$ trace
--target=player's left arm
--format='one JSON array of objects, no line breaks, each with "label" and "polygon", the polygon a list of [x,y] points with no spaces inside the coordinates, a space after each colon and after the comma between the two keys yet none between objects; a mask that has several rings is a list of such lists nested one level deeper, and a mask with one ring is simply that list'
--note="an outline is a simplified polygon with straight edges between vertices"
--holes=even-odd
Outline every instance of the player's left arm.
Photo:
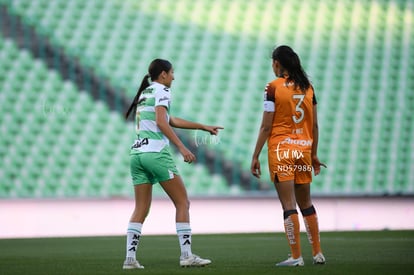
[{"label": "player's left arm", "polygon": [[315,156],[317,156],[318,143],[319,135],[318,121],[317,114],[317,104],[314,104],[313,107],[313,127],[312,132],[313,136],[312,151],[312,157]]},{"label": "player's left arm", "polygon": [[207,125],[182,119],[177,117],[170,117],[170,122],[169,120],[170,126],[171,126],[175,128],[188,129],[201,130],[206,131],[213,135],[217,135],[219,130],[224,128],[220,126],[215,126]]},{"label": "player's left arm", "polygon": [[317,175],[320,173],[321,167],[322,166],[326,168],[328,167],[325,164],[320,162],[318,157],[317,154],[319,135],[318,121],[317,114],[317,104],[313,104],[313,136],[312,151],[311,156],[312,154],[312,165],[314,169],[314,174]]}]

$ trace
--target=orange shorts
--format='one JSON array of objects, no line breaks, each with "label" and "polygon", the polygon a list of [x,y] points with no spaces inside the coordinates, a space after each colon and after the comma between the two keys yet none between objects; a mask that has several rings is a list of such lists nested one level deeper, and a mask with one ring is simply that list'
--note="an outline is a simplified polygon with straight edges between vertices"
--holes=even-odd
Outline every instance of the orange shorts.
[{"label": "orange shorts", "polygon": [[282,147],[269,148],[268,153],[268,161],[270,174],[272,182],[276,180],[277,175],[277,181],[281,182],[293,180],[297,184],[306,184],[312,182],[312,169],[311,152],[308,150],[302,151],[300,147],[290,146],[280,146]]}]

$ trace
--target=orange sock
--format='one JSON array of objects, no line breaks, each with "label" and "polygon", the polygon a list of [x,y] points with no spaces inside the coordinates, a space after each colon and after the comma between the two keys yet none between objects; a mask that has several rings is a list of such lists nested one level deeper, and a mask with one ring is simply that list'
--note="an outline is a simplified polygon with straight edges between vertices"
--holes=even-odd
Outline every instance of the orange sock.
[{"label": "orange sock", "polygon": [[312,245],[312,252],[313,256],[314,256],[320,252],[321,252],[320,243],[320,236],[318,224],[318,220],[317,215],[315,210],[312,205],[312,207],[304,210],[302,212],[304,220],[304,223],[306,227],[307,236],[310,244]]},{"label": "orange sock", "polygon": [[291,252],[291,257],[295,259],[299,258],[301,256],[300,237],[300,226],[298,216],[298,214],[296,210],[288,210],[284,212],[284,218],[285,216],[284,223],[285,231],[288,242],[290,246]]}]

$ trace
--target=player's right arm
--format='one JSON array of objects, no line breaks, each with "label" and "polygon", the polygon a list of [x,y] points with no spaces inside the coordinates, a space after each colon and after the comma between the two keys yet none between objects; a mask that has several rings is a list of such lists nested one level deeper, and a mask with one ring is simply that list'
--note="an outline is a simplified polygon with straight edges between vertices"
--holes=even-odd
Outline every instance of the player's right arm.
[{"label": "player's right arm", "polygon": [[261,172],[260,164],[259,160],[259,156],[264,145],[268,138],[271,133],[272,129],[273,120],[275,112],[275,98],[274,94],[275,92],[273,86],[272,88],[269,83],[266,87],[264,95],[264,110],[261,124],[254,152],[252,157],[251,168],[251,172],[255,177],[260,178]]},{"label": "player's right arm", "polygon": [[167,119],[167,110],[165,106],[156,106],[155,109],[156,121],[156,125],[171,142],[176,145],[176,146],[182,155],[184,159],[185,162],[189,162],[190,163],[196,160],[196,158],[194,154],[189,150],[186,147],[179,138],[174,131],[170,125]]},{"label": "player's right arm", "polygon": [[272,112],[264,111],[263,114],[262,121],[259,132],[254,152],[252,157],[251,168],[251,172],[255,177],[260,178],[261,172],[260,164],[259,160],[259,156],[264,145],[268,138],[270,134],[272,129],[272,125],[274,114],[274,112]]}]

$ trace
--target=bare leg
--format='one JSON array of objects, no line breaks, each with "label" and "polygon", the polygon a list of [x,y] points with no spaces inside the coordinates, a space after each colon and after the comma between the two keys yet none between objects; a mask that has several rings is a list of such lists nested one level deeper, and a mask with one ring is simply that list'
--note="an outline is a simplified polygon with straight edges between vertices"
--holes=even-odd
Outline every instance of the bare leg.
[{"label": "bare leg", "polygon": [[145,219],[148,214],[150,208],[152,197],[152,184],[147,183],[149,184],[142,184],[136,185],[134,186],[135,200],[135,208],[131,216],[130,221],[131,222],[144,223]]},{"label": "bare leg", "polygon": [[190,202],[189,202],[186,190],[182,180],[180,176],[176,175],[175,174],[174,178],[160,183],[162,187],[167,194],[173,202],[176,209],[176,222],[183,223],[189,223],[190,220],[189,211]]},{"label": "bare leg", "polygon": [[[192,236],[190,223],[189,212],[189,202],[186,190],[182,180],[180,176],[174,174],[174,178],[160,183],[163,188],[168,195],[171,199],[175,206],[176,210],[176,229],[180,247],[181,253],[180,261],[180,265],[184,266],[193,264],[193,258],[191,248],[191,236]],[[190,259],[188,263],[186,259]]]},{"label": "bare leg", "polygon": [[312,202],[310,192],[310,183],[306,184],[295,184],[295,194],[297,202],[298,205],[301,210],[306,209],[312,206]]},{"label": "bare leg", "polygon": [[284,211],[296,209],[296,202],[295,191],[294,182],[292,179],[291,181],[277,182],[274,183],[277,192],[283,209]]}]

